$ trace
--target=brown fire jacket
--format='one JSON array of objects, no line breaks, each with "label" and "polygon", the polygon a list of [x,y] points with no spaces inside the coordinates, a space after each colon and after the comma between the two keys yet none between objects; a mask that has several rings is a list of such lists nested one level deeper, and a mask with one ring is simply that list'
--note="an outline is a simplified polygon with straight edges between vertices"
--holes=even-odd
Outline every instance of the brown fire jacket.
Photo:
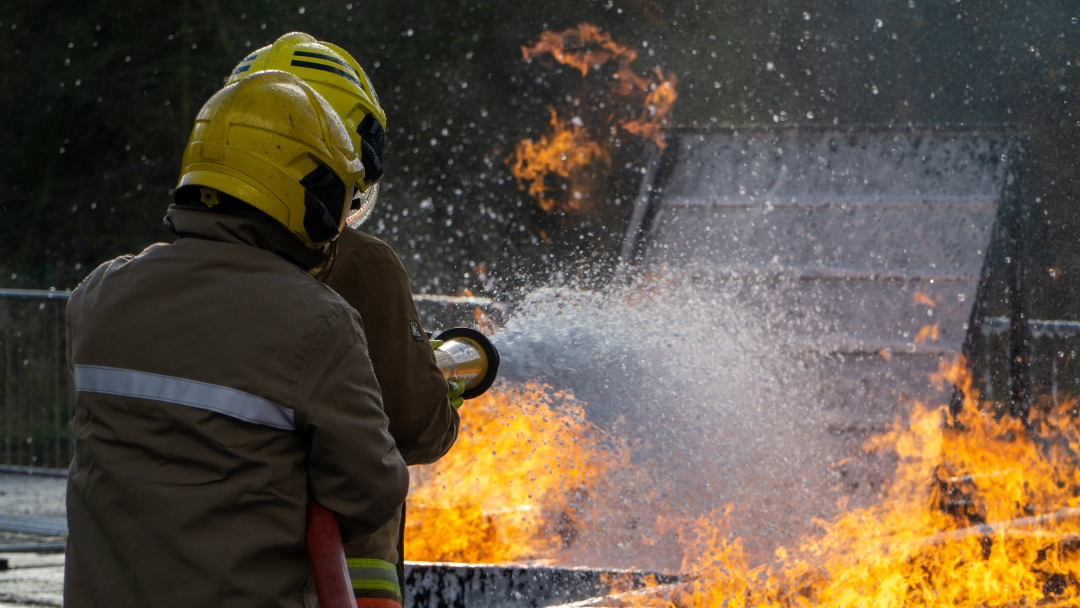
[{"label": "brown fire jacket", "polygon": [[456,441],[460,418],[447,399],[447,383],[436,364],[434,353],[420,324],[407,274],[397,254],[385,242],[357,230],[346,228],[338,239],[338,250],[331,270],[325,282],[358,311],[363,321],[373,368],[381,386],[384,407],[390,422],[389,429],[406,463],[412,465],[433,463],[446,453]]},{"label": "brown fire jacket", "polygon": [[311,574],[304,542],[306,501],[311,497],[338,514],[345,540],[361,540],[399,513],[408,487],[408,471],[390,435],[358,314],[333,292],[285,259],[303,256],[269,218],[232,216],[173,206],[168,215],[181,238],[171,245],[155,244],[137,256],[124,256],[98,267],[71,296],[68,315],[70,346],[77,390],[76,414],[72,429],[76,453],[69,472],[68,503],[69,534],[64,603],[68,607],[302,607],[301,593]]}]

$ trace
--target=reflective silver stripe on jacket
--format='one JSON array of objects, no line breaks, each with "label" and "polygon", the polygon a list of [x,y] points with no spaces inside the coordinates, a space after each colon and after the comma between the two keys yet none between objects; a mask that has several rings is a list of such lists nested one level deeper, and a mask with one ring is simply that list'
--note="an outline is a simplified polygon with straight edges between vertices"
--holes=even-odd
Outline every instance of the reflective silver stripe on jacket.
[{"label": "reflective silver stripe on jacket", "polygon": [[168,402],[211,411],[249,422],[286,430],[295,430],[294,412],[271,401],[231,388],[185,379],[112,367],[76,365],[74,371],[76,390]]}]

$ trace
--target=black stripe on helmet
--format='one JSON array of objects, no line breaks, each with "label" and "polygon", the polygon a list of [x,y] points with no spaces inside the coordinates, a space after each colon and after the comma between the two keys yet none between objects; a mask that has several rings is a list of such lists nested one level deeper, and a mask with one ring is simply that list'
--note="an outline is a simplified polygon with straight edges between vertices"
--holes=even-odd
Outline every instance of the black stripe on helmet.
[{"label": "black stripe on helmet", "polygon": [[236,75],[244,72],[249,70],[251,66],[250,64],[245,64],[247,65],[242,65],[237,67],[231,74],[232,75]]},{"label": "black stripe on helmet", "polygon": [[329,72],[343,77],[349,80],[364,90],[363,86],[357,78],[352,74],[332,66],[311,62],[296,60],[292,60],[291,65],[297,67],[301,67],[319,70]]},{"label": "black stripe on helmet", "polygon": [[356,71],[353,67],[346,62],[338,58],[328,55],[305,51],[296,50],[298,51],[294,51],[294,56],[314,58],[332,62],[342,66],[346,68],[355,75]]},{"label": "black stripe on helmet", "polygon": [[245,62],[250,61],[254,59],[258,56],[259,52],[260,51],[256,51],[242,60],[242,62]]}]

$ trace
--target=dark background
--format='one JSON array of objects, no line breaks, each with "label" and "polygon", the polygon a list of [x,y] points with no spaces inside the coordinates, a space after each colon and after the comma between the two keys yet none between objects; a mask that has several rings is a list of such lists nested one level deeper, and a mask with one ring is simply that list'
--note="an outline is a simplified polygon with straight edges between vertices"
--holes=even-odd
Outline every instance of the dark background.
[{"label": "dark background", "polygon": [[604,282],[623,232],[640,169],[642,142],[630,138],[616,150],[593,214],[567,216],[543,212],[516,184],[505,161],[517,140],[544,132],[549,116],[545,108],[592,89],[579,73],[543,59],[523,63],[521,48],[545,29],[562,30],[587,20],[638,51],[641,74],[657,65],[679,76],[674,121],[685,126],[770,124],[905,125],[1015,124],[1028,133],[1030,178],[1029,301],[1032,316],[1078,320],[1080,201],[1080,97],[1080,5],[1064,0],[675,1],[671,0],[471,1],[178,0],[167,2],[81,0],[0,3],[0,278],[0,287],[71,288],[97,263],[171,236],[160,226],[194,115],[241,57],[294,29],[346,47],[366,67],[389,116],[386,170],[380,206],[365,228],[391,243],[403,258],[418,292],[456,293],[463,289],[498,296],[562,274]]}]

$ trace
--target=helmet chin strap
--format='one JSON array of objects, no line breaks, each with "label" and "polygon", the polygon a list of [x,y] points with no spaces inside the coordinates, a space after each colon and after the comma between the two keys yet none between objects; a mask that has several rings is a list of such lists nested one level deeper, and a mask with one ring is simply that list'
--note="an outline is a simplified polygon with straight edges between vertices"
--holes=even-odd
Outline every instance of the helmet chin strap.
[{"label": "helmet chin strap", "polygon": [[323,262],[307,270],[307,274],[312,277],[321,282],[325,281],[332,269],[337,249],[337,239],[320,245],[317,250],[325,254],[326,258]]},{"label": "helmet chin strap", "polygon": [[340,222],[348,190],[343,180],[327,165],[323,164],[318,167],[300,181],[305,190],[305,213],[303,221],[304,227],[312,241],[318,243],[335,238],[340,231]]},{"label": "helmet chin strap", "polygon": [[357,196],[354,198],[346,220],[347,225],[355,229],[364,223],[371,214],[373,208],[377,201],[380,187],[377,182],[368,186],[367,190],[362,192],[357,191]]}]

